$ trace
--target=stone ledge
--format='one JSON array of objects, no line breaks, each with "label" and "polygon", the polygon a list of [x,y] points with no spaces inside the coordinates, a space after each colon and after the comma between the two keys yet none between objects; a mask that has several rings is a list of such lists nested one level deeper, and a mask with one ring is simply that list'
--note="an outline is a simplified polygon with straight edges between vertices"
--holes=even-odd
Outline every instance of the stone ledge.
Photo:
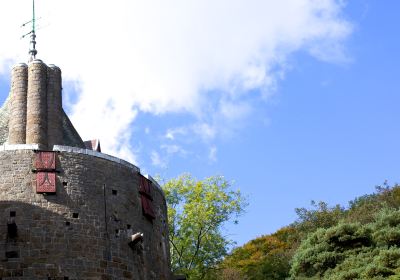
[{"label": "stone ledge", "polygon": [[89,155],[118,163],[132,169],[137,172],[139,173],[140,169],[134,165],[126,161],[119,158],[95,151],[91,150],[68,146],[58,145],[54,145],[53,147],[53,151],[66,152]]},{"label": "stone ledge", "polygon": [[5,145],[0,145],[0,151],[4,151],[19,150],[39,150],[43,148],[38,144],[3,144]]}]

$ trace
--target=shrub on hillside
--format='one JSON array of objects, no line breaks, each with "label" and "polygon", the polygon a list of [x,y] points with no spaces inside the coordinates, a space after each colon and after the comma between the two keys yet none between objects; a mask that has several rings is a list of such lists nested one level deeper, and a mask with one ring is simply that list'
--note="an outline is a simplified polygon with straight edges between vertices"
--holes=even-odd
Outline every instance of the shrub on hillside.
[{"label": "shrub on hillside", "polygon": [[359,223],[342,223],[336,226],[326,229],[319,229],[303,241],[297,251],[293,259],[290,273],[292,279],[310,279],[317,277],[321,279],[331,280],[356,279],[391,279],[398,279],[395,277],[400,277],[400,210],[390,209],[387,208],[380,211],[375,217],[374,221],[363,225]]}]

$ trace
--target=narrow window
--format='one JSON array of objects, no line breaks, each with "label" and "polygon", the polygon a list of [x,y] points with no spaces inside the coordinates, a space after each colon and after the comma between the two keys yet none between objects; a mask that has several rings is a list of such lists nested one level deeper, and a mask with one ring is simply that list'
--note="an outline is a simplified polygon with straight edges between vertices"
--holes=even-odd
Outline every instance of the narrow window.
[{"label": "narrow window", "polygon": [[15,222],[10,222],[12,223],[8,223],[7,226],[8,237],[11,238],[16,238],[18,234],[17,226]]},{"label": "narrow window", "polygon": [[19,253],[16,251],[6,251],[6,258],[19,258]]}]

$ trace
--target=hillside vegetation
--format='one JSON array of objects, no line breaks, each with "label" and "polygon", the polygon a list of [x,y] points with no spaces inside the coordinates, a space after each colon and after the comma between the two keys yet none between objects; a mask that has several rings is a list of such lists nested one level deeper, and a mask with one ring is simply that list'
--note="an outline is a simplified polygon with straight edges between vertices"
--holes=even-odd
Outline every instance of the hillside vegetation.
[{"label": "hillside vegetation", "polygon": [[391,186],[385,185],[377,187],[375,194],[365,195],[349,202],[347,208],[339,205],[329,207],[325,202],[313,203],[311,209],[302,208],[296,209],[298,217],[296,222],[270,235],[261,236],[234,250],[224,260],[208,279],[231,280],[291,279],[328,279],[332,280],[363,279],[400,279],[400,185]]}]

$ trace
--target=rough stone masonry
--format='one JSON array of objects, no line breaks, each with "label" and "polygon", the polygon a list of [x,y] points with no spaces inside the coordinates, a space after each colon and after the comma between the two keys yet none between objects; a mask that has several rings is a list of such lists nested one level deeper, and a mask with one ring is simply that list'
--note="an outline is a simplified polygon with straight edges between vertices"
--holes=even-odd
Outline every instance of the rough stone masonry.
[{"label": "rough stone masonry", "polygon": [[28,64],[18,64],[12,69],[11,92],[0,112],[0,279],[165,279],[171,280],[166,201],[162,189],[150,176],[143,176],[137,167],[121,159],[113,157],[87,147],[62,109],[62,92],[61,70],[53,65],[47,65],[38,59]]}]

